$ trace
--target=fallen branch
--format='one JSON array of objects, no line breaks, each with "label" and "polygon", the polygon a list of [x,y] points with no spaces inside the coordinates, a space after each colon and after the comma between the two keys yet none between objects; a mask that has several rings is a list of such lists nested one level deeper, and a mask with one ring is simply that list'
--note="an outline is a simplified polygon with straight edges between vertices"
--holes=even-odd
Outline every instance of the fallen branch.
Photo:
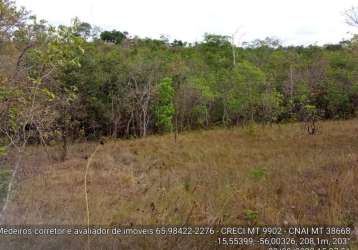
[{"label": "fallen branch", "polygon": [[[89,170],[89,168],[96,153],[99,149],[101,145],[102,144],[98,145],[93,153],[92,153],[87,162],[84,178],[84,184],[85,198],[86,208],[87,224],[88,229],[90,225],[90,214],[88,198],[88,193],[87,182]],[[88,234],[88,244],[87,246],[89,250],[90,248],[90,237]]]}]

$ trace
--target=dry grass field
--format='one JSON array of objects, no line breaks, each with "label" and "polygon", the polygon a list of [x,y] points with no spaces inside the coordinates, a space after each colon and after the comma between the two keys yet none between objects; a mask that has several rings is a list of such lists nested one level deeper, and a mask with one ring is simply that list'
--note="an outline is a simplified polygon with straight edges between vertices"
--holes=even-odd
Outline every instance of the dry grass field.
[{"label": "dry grass field", "polygon": [[136,140],[109,140],[103,145],[96,143],[85,143],[75,144],[70,147],[68,160],[62,163],[55,160],[57,146],[48,149],[52,157],[48,157],[44,149],[39,147],[30,147],[22,163],[14,193],[7,212],[6,223],[17,224],[86,224],[86,209],[84,185],[85,168],[92,153],[98,148],[90,163],[88,175],[88,195],[91,224],[101,225],[126,224],[207,224],[320,224],[357,225],[358,221],[358,120],[345,121],[321,122],[319,134],[313,136],[307,135],[300,124],[275,125],[265,127],[256,125],[245,128],[219,129],[182,133],[175,144],[173,135],[153,136]]}]

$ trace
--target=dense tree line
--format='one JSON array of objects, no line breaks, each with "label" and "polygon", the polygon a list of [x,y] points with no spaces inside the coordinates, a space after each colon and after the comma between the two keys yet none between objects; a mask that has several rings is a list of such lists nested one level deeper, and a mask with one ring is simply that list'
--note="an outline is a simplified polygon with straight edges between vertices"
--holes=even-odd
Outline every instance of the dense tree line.
[{"label": "dense tree line", "polygon": [[303,121],[313,116],[323,119],[347,119],[356,116],[358,104],[358,38],[332,45],[284,47],[276,39],[257,40],[238,47],[231,43],[231,37],[206,34],[202,42],[192,44],[176,40],[171,42],[164,38],[160,40],[131,36],[127,33],[114,30],[101,32],[89,24],[75,19],[71,27],[62,26],[53,27],[20,9],[11,0],[0,0],[0,136],[5,144],[19,145],[24,140],[46,144],[53,140],[61,140],[64,145],[64,158],[68,141],[83,138],[92,139],[100,136],[123,137],[141,137],[149,134],[220,126],[241,125],[251,122],[269,123],[276,122]]}]

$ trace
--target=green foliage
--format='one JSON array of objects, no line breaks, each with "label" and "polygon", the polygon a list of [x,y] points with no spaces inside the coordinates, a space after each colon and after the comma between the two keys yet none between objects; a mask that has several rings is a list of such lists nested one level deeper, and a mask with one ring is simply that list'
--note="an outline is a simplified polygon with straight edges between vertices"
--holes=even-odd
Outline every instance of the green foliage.
[{"label": "green foliage", "polygon": [[350,110],[350,93],[343,88],[332,83],[329,83],[327,87],[327,102],[328,100],[327,110],[331,115],[334,118],[345,117],[346,114],[349,114]]},{"label": "green foliage", "polygon": [[204,39],[204,43],[211,46],[218,47],[230,47],[231,45],[229,40],[231,39],[227,36],[224,36],[212,34],[205,34]]},{"label": "green foliage", "polygon": [[310,118],[311,117],[316,117],[318,114],[318,112],[316,107],[317,106],[308,104],[304,106],[304,110],[306,117]]},{"label": "green foliage", "polygon": [[191,191],[192,183],[190,176],[187,176],[184,178],[184,182],[183,183],[185,191],[189,192]]},{"label": "green foliage", "polygon": [[283,105],[284,96],[276,90],[269,90],[262,94],[262,99],[263,113],[262,115],[265,121],[272,122],[276,122],[283,111],[284,110]]},{"label": "green foliage", "polygon": [[[0,51],[5,59],[0,65],[0,108],[1,128],[7,128],[14,137],[27,120],[26,114],[37,110],[36,120],[47,130],[74,138],[83,136],[96,138],[101,135],[119,137],[144,136],[148,133],[172,131],[174,120],[178,131],[201,127],[238,125],[259,122],[267,123],[297,120],[302,121],[324,119],[346,119],[357,115],[358,101],[358,47],[357,36],[337,45],[284,47],[277,39],[268,38],[251,42],[239,48],[233,45],[229,36],[205,34],[203,41],[191,44],[176,40],[172,43],[164,36],[159,39],[129,37],[127,32],[103,31],[99,40],[92,25],[75,18],[70,26],[54,27],[16,7],[12,1],[0,1],[0,8],[3,20],[0,24],[0,42]],[[45,117],[40,118],[38,110],[44,110]],[[13,72],[20,72],[14,83]],[[232,63],[234,50],[237,63]],[[33,109],[31,100],[35,97],[36,102]],[[314,105],[315,113],[310,109],[308,105]]]},{"label": "green foliage", "polygon": [[9,110],[8,114],[9,118],[10,127],[12,130],[16,130],[17,129],[19,124],[17,122],[18,111],[15,107],[11,107]]},{"label": "green foliage", "polygon": [[77,32],[76,34],[84,38],[85,39],[89,38],[92,34],[92,28],[91,24],[84,22],[82,22],[78,25]]},{"label": "green foliage", "polygon": [[196,123],[202,127],[208,127],[208,121],[209,107],[215,100],[218,96],[217,92],[212,86],[216,84],[213,75],[208,75],[206,76],[192,76],[189,80],[190,84],[190,88],[197,94],[197,98],[196,103],[192,108],[192,115],[195,119]]},{"label": "green foliage", "polygon": [[56,97],[55,94],[46,88],[44,88],[40,90],[44,93],[42,94],[44,94],[48,97],[49,101],[51,101],[55,100]]},{"label": "green foliage", "polygon": [[28,16],[28,12],[23,8],[17,8],[14,1],[10,0],[1,0],[0,3],[0,14],[1,18],[0,27],[0,42],[7,41],[11,40],[16,32],[24,28],[26,19]]},{"label": "green foliage", "polygon": [[250,177],[254,179],[255,181],[259,181],[264,178],[265,178],[267,174],[267,170],[264,168],[260,167],[256,167],[252,169],[251,169],[249,173]]},{"label": "green foliage", "polygon": [[296,87],[294,95],[294,101],[298,104],[303,104],[307,103],[310,99],[310,90],[306,83],[304,82],[300,83],[296,86]]},{"label": "green foliage", "polygon": [[7,150],[6,147],[0,146],[0,157],[5,156],[7,154]]},{"label": "green foliage", "polygon": [[352,94],[357,95],[358,95],[358,82],[356,83],[354,83],[352,87]]},{"label": "green foliage", "polygon": [[105,31],[100,34],[100,38],[104,41],[113,43],[118,44],[119,44],[126,38],[126,34],[119,31],[114,30],[112,31]]},{"label": "green foliage", "polygon": [[173,126],[173,117],[175,113],[175,110],[173,100],[175,92],[173,86],[172,79],[167,77],[162,80],[159,84],[158,89],[159,87],[159,100],[156,109],[156,114],[157,126],[161,128],[162,131],[167,132],[172,130]]},{"label": "green foliage", "polygon": [[0,87],[0,100],[1,102],[5,101],[8,97],[9,96],[9,92],[6,88]]},{"label": "green foliage", "polygon": [[245,120],[249,120],[253,121],[255,114],[255,110],[262,102],[262,97],[264,92],[265,86],[265,76],[263,72],[254,65],[247,61],[244,61],[238,64],[237,64],[233,71],[233,85],[232,89],[228,98],[228,102],[232,113],[238,113],[242,115]]},{"label": "green foliage", "polygon": [[256,211],[254,211],[250,209],[246,209],[245,211],[244,209],[244,215],[246,220],[248,220],[252,222],[255,222],[257,220],[258,216],[258,212]]}]

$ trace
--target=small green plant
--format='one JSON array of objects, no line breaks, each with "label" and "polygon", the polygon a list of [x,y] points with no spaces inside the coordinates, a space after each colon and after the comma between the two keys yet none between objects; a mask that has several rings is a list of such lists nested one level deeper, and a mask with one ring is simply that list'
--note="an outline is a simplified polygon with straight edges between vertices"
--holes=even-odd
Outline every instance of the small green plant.
[{"label": "small green plant", "polygon": [[3,156],[5,156],[7,153],[7,151],[5,147],[0,146],[0,157]]},{"label": "small green plant", "polygon": [[258,212],[256,211],[254,211],[250,209],[245,209],[244,212],[245,219],[251,221],[251,222],[255,222],[256,221],[258,216]]},{"label": "small green plant", "polygon": [[264,178],[265,178],[267,174],[267,170],[264,168],[258,167],[254,167],[256,168],[251,169],[249,173],[250,177],[257,181],[259,181]]},{"label": "small green plant", "polygon": [[184,188],[188,193],[190,191],[191,187],[191,178],[188,176],[184,178],[184,184],[183,182]]}]

